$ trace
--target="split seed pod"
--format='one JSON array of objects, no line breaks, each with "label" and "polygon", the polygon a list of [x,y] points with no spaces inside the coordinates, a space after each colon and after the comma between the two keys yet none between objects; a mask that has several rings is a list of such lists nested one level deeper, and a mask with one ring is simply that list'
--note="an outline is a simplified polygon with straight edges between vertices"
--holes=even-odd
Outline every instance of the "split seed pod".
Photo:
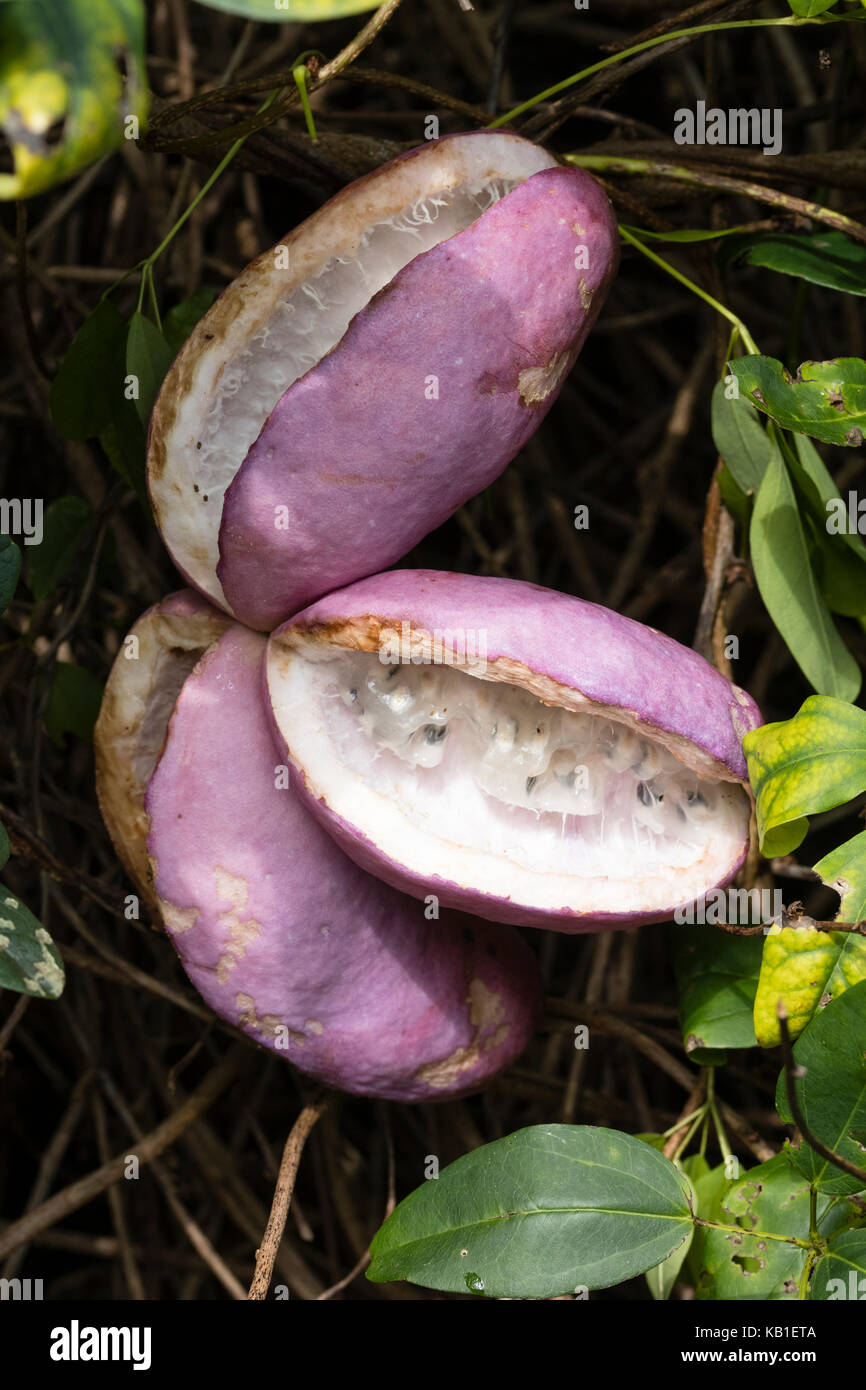
[{"label": "split seed pod", "polygon": [[426,144],[353,183],[240,274],[197,326],[165,379],[152,416],[148,464],[149,487],[158,526],[178,568],[204,595],[251,627],[268,631],[314,598],[392,563],[500,474],[542,420],[585,340],[615,274],[619,251],[614,215],[600,186],[585,172],[561,167],[541,148],[513,134],[478,132]]},{"label": "split seed pod", "polygon": [[535,959],[518,934],[451,913],[429,922],[421,906],[358,869],[321,829],[282,779],[261,687],[265,639],[218,614],[195,595],[182,592],[147,612],[131,631],[138,644],[137,659],[122,648],[109,680],[96,734],[98,788],[103,814],[121,857],[157,909],[193,983],[212,1010],[320,1081],[347,1091],[406,1101],[435,1100],[476,1090],[522,1050],[531,1035],[541,991]]},{"label": "split seed pod", "polygon": [[268,683],[275,722],[288,750],[299,794],[356,862],[405,891],[497,920],[573,932],[659,921],[733,877],[748,848],[750,807],[741,738],[762,721],[753,701],[694,652],[652,629],[599,606],[519,581],[404,569],[374,576],[320,600],[276,631],[269,642]]}]

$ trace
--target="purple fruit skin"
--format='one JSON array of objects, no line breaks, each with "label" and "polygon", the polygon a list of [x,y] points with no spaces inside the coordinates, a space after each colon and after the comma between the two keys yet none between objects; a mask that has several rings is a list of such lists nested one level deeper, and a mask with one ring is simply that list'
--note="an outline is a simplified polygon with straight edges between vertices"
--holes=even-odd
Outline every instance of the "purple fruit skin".
[{"label": "purple fruit skin", "polygon": [[[266,639],[234,624],[189,675],[172,713],[165,749],[148,786],[145,805],[152,824],[148,840],[158,895],[167,904],[166,925],[191,981],[213,1010],[323,1083],[356,1093],[405,1101],[439,1100],[478,1089],[522,1050],[531,1036],[541,996],[536,958],[518,935],[452,914],[428,923],[417,904],[358,870],[318,826],[290,790],[275,787],[276,752],[261,696],[261,668]],[[470,981],[475,1001],[499,999],[479,1028],[470,1020]],[[289,1029],[289,1046],[275,1047],[275,1025]],[[199,910],[188,927],[172,908]],[[423,1070],[444,1063],[437,1086]]]},{"label": "purple fruit skin", "polygon": [[[221,522],[219,578],[236,617],[265,632],[319,595],[390,564],[497,477],[544,418],[592,326],[618,267],[619,246],[614,214],[600,186],[581,170],[556,169],[535,174],[468,228],[410,262],[353,320],[338,346],[282,396],[227,491]],[[555,380],[531,390],[521,372],[558,362]],[[289,529],[275,529],[275,507],[288,506]],[[438,376],[439,399],[425,398],[428,377]],[[578,246],[588,247],[588,267],[576,267]]]},{"label": "purple fruit skin", "polygon": [[[604,607],[523,581],[426,570],[395,570],[363,579],[316,602],[277,629],[271,641],[294,628],[313,628],[372,615],[399,633],[404,618],[416,629],[485,633],[487,663],[503,658],[517,661],[597,701],[633,711],[644,723],[665,733],[683,736],[707,751],[738,780],[748,780],[741,738],[764,721],[754,701],[696,653],[657,631]],[[403,891],[421,897],[434,892],[443,905],[475,913],[490,920],[571,933],[637,926],[667,919],[687,904],[673,894],[669,906],[651,913],[621,912],[583,916],[567,908],[554,912],[516,904],[433,876],[425,879],[397,863],[308,790],[302,774],[292,766],[293,785],[328,832],[360,866]],[[749,844],[747,831],[741,855],[721,884],[707,884],[707,892],[730,881],[745,859]],[[287,746],[272,714],[273,727],[283,749]]]}]

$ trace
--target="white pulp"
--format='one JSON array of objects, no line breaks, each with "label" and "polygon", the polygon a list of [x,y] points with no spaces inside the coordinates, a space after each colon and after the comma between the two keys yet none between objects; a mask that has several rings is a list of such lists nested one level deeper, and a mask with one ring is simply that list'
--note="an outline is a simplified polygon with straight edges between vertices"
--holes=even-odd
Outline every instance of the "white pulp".
[{"label": "white pulp", "polygon": [[703,851],[708,823],[720,812],[724,786],[698,777],[663,746],[597,714],[549,707],[522,688],[475,679],[449,666],[383,665],[376,654],[355,652],[331,661],[322,707],[328,731],[347,770],[363,777],[370,787],[397,800],[415,825],[437,824],[487,852],[503,852],[538,869],[620,876],[624,855],[637,875],[664,863],[686,865]]}]

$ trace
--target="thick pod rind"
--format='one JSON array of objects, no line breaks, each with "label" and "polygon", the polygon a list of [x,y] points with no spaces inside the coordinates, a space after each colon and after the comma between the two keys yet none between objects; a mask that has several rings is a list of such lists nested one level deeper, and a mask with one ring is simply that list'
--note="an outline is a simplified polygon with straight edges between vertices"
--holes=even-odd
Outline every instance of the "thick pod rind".
[{"label": "thick pod rind", "polygon": [[[537,173],[461,233],[413,260],[355,318],[338,346],[282,396],[227,492],[220,532],[219,578],[232,611],[251,626],[267,630],[313,598],[362,574],[391,564],[501,473],[549,410],[596,317],[616,268],[615,235],[609,204],[596,183],[576,169]],[[576,243],[589,247],[585,269],[576,268]],[[274,524],[285,507],[286,527]]]},{"label": "thick pod rind", "polygon": [[[750,804],[741,739],[762,720],[753,700],[695,653],[657,631],[602,607],[520,581],[427,571],[398,570],[364,579],[317,602],[278,629],[269,641],[268,680],[275,723],[288,749],[298,788],[324,826],[358,863],[403,890],[421,896],[435,892],[442,902],[499,921],[576,931],[634,925],[664,918],[733,878],[748,849]],[[449,790],[447,764],[438,767],[427,802],[423,771],[404,775],[385,749],[366,752],[372,714],[363,712],[354,735],[349,724],[364,678],[351,677],[352,691],[326,690],[329,663],[349,652],[378,653],[382,672],[395,660],[395,684],[409,686],[413,660],[461,668],[470,715],[472,698],[496,700],[504,682],[535,698],[541,710],[559,709],[602,718],[627,739],[649,739],[668,768],[708,789],[718,802],[718,818],[706,824],[693,863],[680,849],[668,860],[668,843],[649,869],[633,870],[627,840],[620,857],[571,887],[555,863],[534,863],[531,777],[511,849],[498,856],[475,834],[491,803],[466,784],[466,798]],[[483,826],[489,842],[507,841],[509,806],[496,805],[497,824]],[[608,841],[624,802],[618,790],[608,801]],[[470,754],[451,762],[451,776],[464,777]],[[436,744],[447,712],[429,729]],[[583,833],[577,813],[574,834]]]},{"label": "thick pod rind", "polygon": [[[360,1094],[407,1101],[436,1100],[476,1090],[520,1052],[531,1035],[541,994],[535,957],[518,936],[451,913],[430,922],[419,905],[359,870],[318,826],[282,779],[262,693],[264,638],[227,621],[193,595],[170,599],[137,625],[137,633],[186,607],[199,608],[201,657],[171,706],[161,708],[166,737],[137,817],[125,816],[124,827],[138,835],[146,825],[151,879],[160,914],[193,984],[214,1011],[321,1082]],[[114,700],[121,701],[129,664],[116,669]],[[130,771],[125,782],[140,804],[142,792]],[[102,766],[111,763],[112,744],[103,742]],[[214,639],[214,619],[223,629]]]},{"label": "thick pod rind", "polygon": [[94,734],[96,789],[102,815],[122,864],[136,883],[151,912],[159,915],[150,874],[146,845],[148,826],[142,794],[161,750],[169,713],[185,678],[204,651],[225,631],[232,621],[189,590],[173,594],[144,613],[124,640],[108,678]]},{"label": "thick pod rind", "polygon": [[152,416],[147,475],[155,516],[176,565],[190,582],[245,623],[265,631],[320,594],[392,562],[502,471],[549,409],[603,302],[619,261],[615,216],[600,186],[584,171],[562,168],[540,147],[507,132],[475,132],[428,143],[350,185],[241,274],[201,320],[167,376]]}]

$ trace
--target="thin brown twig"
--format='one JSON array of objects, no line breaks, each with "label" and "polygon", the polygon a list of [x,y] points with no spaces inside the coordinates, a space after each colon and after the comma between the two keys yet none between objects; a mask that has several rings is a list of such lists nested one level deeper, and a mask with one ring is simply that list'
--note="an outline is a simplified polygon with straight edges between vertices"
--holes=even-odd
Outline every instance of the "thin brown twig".
[{"label": "thin brown twig", "polygon": [[322,1092],[317,1098],[306,1105],[291,1130],[285,1144],[270,1212],[261,1245],[256,1253],[256,1267],[247,1298],[252,1301],[266,1299],[277,1251],[282,1240],[298,1168],[306,1140],[328,1103],[328,1096]]}]

